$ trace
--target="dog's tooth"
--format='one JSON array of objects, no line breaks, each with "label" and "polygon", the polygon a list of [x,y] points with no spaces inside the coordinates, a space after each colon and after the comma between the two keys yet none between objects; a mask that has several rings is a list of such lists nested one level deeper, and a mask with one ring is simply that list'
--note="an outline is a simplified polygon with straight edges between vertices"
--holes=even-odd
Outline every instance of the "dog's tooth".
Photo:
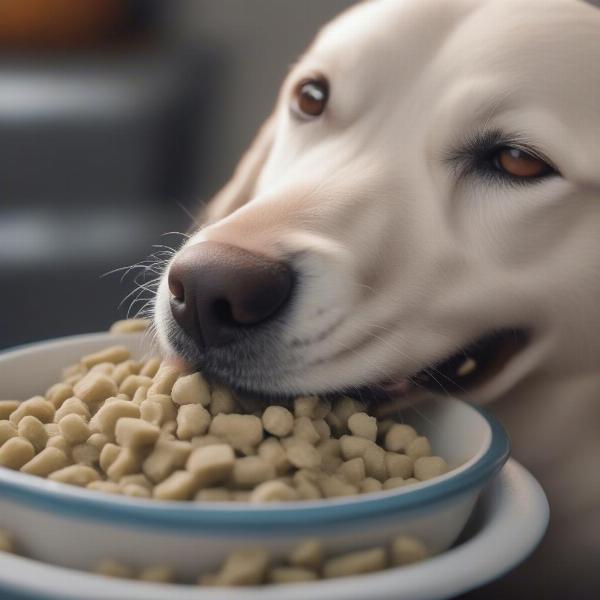
[{"label": "dog's tooth", "polygon": [[472,373],[477,367],[476,361],[472,357],[468,357],[460,366],[457,371],[457,375],[460,377],[464,377]]}]

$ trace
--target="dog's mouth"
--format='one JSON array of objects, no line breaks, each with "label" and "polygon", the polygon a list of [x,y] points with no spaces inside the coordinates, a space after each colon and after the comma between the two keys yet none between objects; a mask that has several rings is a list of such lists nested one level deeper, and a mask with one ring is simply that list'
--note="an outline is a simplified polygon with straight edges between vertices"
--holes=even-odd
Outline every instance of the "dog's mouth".
[{"label": "dog's mouth", "polygon": [[[319,394],[323,397],[332,399],[345,395],[353,396],[372,405],[377,405],[377,412],[381,415],[394,412],[406,405],[412,405],[419,394],[428,393],[451,395],[462,395],[486,383],[500,373],[510,360],[526,346],[530,338],[529,332],[524,328],[503,328],[487,332],[469,344],[462,347],[446,358],[432,364],[411,375],[398,378],[387,378],[371,385],[338,390]],[[282,394],[262,393],[245,389],[238,389],[234,386],[242,405],[254,408],[258,405],[273,402],[285,403],[291,401],[292,397]]]},{"label": "dog's mouth", "polygon": [[514,356],[524,349],[531,337],[525,328],[504,328],[491,331],[486,333],[446,358],[422,369],[414,375],[400,379],[388,379],[373,386],[367,386],[367,395],[375,399],[397,399],[416,390],[422,390],[439,394],[463,394],[488,382],[501,371]]}]

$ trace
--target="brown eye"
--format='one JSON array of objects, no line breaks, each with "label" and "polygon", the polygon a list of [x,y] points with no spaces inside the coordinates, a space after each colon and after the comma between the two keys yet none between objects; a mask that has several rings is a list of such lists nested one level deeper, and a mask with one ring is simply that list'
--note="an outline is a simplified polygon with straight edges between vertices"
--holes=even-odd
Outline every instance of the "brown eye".
[{"label": "brown eye", "polygon": [[320,116],[324,111],[326,107],[329,95],[329,87],[327,81],[323,78],[315,78],[311,79],[306,79],[300,82],[295,89],[292,107],[293,111],[299,116],[305,118],[312,118]]},{"label": "brown eye", "polygon": [[500,170],[514,177],[523,178],[532,178],[541,177],[550,173],[553,171],[552,167],[543,160],[518,148],[507,146],[498,150],[494,158],[495,165]]}]

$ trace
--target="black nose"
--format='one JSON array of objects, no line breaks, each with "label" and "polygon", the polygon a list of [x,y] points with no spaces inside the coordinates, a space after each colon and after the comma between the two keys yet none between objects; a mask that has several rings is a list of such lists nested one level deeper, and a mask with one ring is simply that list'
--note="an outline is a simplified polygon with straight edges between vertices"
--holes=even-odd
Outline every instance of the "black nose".
[{"label": "black nose", "polygon": [[222,346],[235,339],[240,329],[259,325],[273,317],[289,299],[293,284],[293,273],[286,264],[229,244],[214,242],[200,242],[183,250],[170,266],[168,277],[169,288],[171,292],[171,309],[173,316],[182,329],[202,347]]}]

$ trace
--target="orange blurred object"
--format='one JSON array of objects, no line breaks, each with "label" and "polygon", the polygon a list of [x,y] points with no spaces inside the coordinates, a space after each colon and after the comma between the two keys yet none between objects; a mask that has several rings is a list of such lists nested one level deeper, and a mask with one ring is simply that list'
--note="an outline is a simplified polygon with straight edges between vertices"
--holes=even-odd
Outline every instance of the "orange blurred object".
[{"label": "orange blurred object", "polygon": [[0,0],[0,47],[21,50],[45,48],[68,48],[94,45],[104,41],[121,28],[127,16],[128,0]]}]

